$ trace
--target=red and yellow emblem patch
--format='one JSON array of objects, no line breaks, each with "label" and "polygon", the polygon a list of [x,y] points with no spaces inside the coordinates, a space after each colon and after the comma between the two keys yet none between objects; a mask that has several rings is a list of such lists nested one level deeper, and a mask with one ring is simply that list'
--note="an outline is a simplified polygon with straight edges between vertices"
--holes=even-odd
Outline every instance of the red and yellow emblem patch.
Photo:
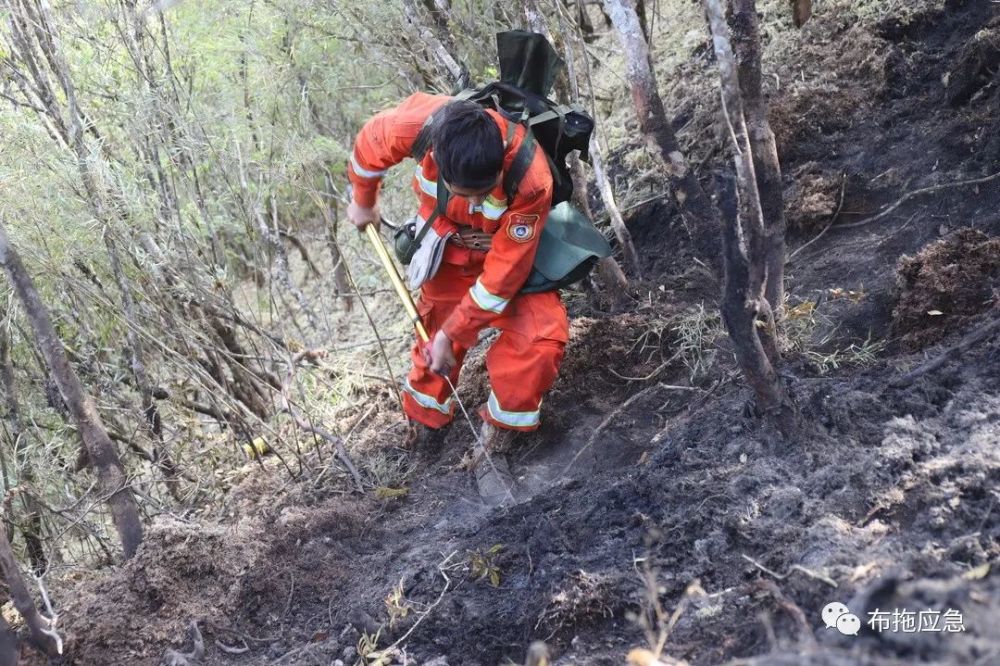
[{"label": "red and yellow emblem patch", "polygon": [[532,215],[512,214],[507,225],[507,234],[510,239],[519,243],[523,243],[531,241],[535,236],[535,226],[539,219],[539,215]]}]

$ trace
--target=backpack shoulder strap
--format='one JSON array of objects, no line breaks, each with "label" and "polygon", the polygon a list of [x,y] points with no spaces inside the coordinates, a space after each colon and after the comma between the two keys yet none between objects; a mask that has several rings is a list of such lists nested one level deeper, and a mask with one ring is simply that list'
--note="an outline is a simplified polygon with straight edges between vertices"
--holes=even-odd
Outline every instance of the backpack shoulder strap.
[{"label": "backpack shoulder strap", "polygon": [[[503,188],[508,199],[508,203],[512,202],[516,194],[521,181],[527,172],[534,158],[537,145],[533,132],[528,127],[523,141],[504,179]],[[544,152],[554,184],[558,186],[562,178],[551,157]]]},{"label": "backpack shoulder strap", "polygon": [[508,205],[513,201],[520,183],[533,161],[536,148],[534,133],[527,127],[524,137],[504,178],[503,187],[508,200]]},{"label": "backpack shoulder strap", "polygon": [[436,203],[435,207],[423,226],[414,238],[415,247],[419,247],[423,239],[435,221],[447,208],[450,198],[450,193],[444,185],[444,181],[439,177],[436,184]]}]

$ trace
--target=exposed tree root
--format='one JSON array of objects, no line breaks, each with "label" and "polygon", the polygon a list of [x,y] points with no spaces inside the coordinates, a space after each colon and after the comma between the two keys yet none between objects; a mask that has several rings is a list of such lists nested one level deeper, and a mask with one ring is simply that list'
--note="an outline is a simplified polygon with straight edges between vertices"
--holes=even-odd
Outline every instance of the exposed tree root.
[{"label": "exposed tree root", "polygon": [[202,635],[199,629],[197,621],[192,621],[189,626],[188,633],[193,646],[191,652],[181,652],[171,649],[167,650],[161,661],[161,666],[197,666],[204,656],[205,649]]}]

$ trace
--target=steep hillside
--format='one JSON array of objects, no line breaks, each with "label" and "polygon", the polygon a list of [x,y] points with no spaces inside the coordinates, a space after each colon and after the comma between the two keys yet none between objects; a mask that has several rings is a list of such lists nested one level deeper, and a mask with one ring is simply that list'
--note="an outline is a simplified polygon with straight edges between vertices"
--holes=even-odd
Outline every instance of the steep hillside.
[{"label": "steep hillside", "polygon": [[[471,435],[461,419],[433,445],[414,451],[401,450],[402,426],[391,390],[371,391],[342,424],[351,452],[376,489],[360,496],[326,454],[312,454],[300,479],[290,483],[274,460],[246,468],[219,521],[181,517],[154,525],[136,559],[102,578],[61,583],[61,623],[74,664],[155,664],[169,647],[185,651],[187,625],[198,620],[205,639],[204,665],[446,664],[468,666],[520,663],[531,640],[547,640],[559,664],[623,664],[628,651],[665,637],[664,655],[695,665],[997,664],[1000,656],[1000,344],[995,336],[905,386],[893,381],[1000,313],[1000,4],[971,0],[905,2],[816,2],[814,18],[798,32],[780,4],[768,5],[765,67],[786,187],[790,245],[787,375],[805,424],[795,437],[783,438],[754,418],[715,310],[716,281],[692,261],[675,209],[664,193],[660,175],[647,176],[624,200],[646,273],[638,300],[627,312],[601,313],[578,291],[567,296],[575,317],[563,372],[544,406],[544,426],[510,452],[524,489],[516,507],[492,511],[481,504],[462,460]],[[729,150],[716,126],[716,74],[703,38],[664,14],[658,29],[658,50],[674,53],[661,72],[682,141],[725,209]],[[824,627],[820,611],[830,602],[842,602],[865,622],[875,610],[960,611],[963,632],[841,632]],[[638,141],[612,133],[615,179],[638,182],[646,158]],[[465,371],[459,391],[467,405],[477,405],[486,393],[481,347]],[[624,87],[597,72],[603,85],[622,96]],[[604,35],[594,47],[614,51],[613,35]],[[383,662],[363,654],[391,647]]]}]

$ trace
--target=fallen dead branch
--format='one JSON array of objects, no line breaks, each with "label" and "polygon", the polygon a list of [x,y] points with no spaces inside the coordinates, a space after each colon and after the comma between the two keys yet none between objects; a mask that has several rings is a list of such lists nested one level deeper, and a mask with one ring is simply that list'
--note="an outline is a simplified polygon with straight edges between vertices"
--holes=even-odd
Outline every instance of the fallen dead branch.
[{"label": "fallen dead branch", "polygon": [[424,610],[404,634],[391,645],[384,649],[378,651],[369,655],[369,658],[378,658],[389,655],[395,652],[399,646],[403,644],[423,621],[436,607],[440,605],[446,594],[451,588],[451,580],[445,571],[454,567],[448,564],[458,551],[454,551],[438,564],[438,570],[444,579],[445,584],[437,599]]},{"label": "fallen dead branch", "polygon": [[562,475],[565,476],[584,452],[590,448],[605,429],[621,414],[637,401],[643,397],[657,390],[699,391],[700,388],[665,384],[661,382],[650,386],[634,394],[606,417],[593,432],[587,442],[575,455],[562,471]]},{"label": "fallen dead branch", "polygon": [[922,376],[936,371],[947,363],[960,357],[963,353],[976,344],[985,341],[1000,330],[1000,316],[976,329],[967,335],[957,344],[947,349],[937,357],[929,362],[918,367],[904,375],[890,382],[890,386],[897,388],[906,387]]},{"label": "fallen dead branch", "polygon": [[199,629],[197,621],[192,621],[189,626],[188,632],[192,645],[192,652],[180,652],[172,649],[168,649],[161,661],[161,666],[197,666],[204,656],[205,649],[202,635]]},{"label": "fallen dead branch", "polygon": [[248,652],[250,648],[245,641],[244,641],[242,646],[237,647],[228,645],[218,639],[214,639],[214,644],[223,652],[232,655],[239,655]]},{"label": "fallen dead branch", "polygon": [[633,377],[621,375],[612,368],[608,368],[609,372],[618,378],[627,381],[648,381],[656,377],[674,361],[680,356],[680,352],[678,351],[650,373],[642,377]]},{"label": "fallen dead branch", "polygon": [[249,645],[253,643],[265,645],[274,643],[280,639],[280,636],[273,636],[260,638],[248,635],[231,627],[217,624],[208,620],[203,620],[203,624],[213,633],[222,633],[237,639],[245,645]]},{"label": "fallen dead branch", "polygon": [[788,570],[784,574],[780,574],[768,568],[745,554],[741,554],[742,558],[763,572],[773,577],[778,580],[784,580],[789,577],[792,573],[797,572],[801,573],[811,578],[822,582],[834,588],[839,587],[836,582],[824,574],[818,573],[796,564],[790,566]]},{"label": "fallen dead branch", "polygon": [[839,225],[834,229],[839,230],[861,227],[876,221],[885,217],[914,197],[939,191],[950,188],[984,184],[1000,179],[1000,172],[989,176],[973,179],[940,184],[911,191],[905,194],[892,204],[877,214],[869,218],[848,224]]}]

